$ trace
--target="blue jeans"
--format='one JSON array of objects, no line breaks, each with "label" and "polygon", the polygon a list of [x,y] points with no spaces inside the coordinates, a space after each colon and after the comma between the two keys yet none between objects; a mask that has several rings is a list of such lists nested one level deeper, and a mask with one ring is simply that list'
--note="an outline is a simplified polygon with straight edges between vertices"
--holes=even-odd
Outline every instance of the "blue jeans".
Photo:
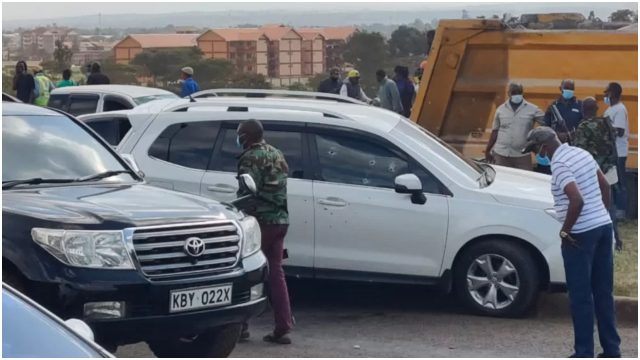
[{"label": "blue jeans", "polygon": [[614,190],[613,195],[613,199],[615,203],[616,208],[625,212],[626,215],[628,199],[626,179],[626,163],[627,157],[618,157],[617,164],[617,169],[618,183],[613,186]]},{"label": "blue jeans", "polygon": [[594,323],[594,311],[597,322],[600,343],[606,356],[620,356],[620,338],[616,329],[615,308],[613,294],[613,272],[612,225],[608,224],[584,233],[570,235],[578,242],[575,246],[563,241],[562,250],[571,310],[574,328],[575,344],[575,357],[594,357],[594,339],[593,335]]}]

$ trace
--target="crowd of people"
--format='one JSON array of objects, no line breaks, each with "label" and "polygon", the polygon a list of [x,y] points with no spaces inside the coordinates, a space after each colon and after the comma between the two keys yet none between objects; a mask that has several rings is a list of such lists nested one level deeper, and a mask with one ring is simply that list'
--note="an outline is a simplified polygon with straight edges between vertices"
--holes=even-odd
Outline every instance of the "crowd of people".
[{"label": "crowd of people", "polygon": [[[72,73],[70,69],[66,69],[62,71],[62,75],[63,79],[55,84],[43,71],[40,66],[33,67],[30,73],[25,61],[19,61],[16,65],[13,81],[13,89],[18,99],[23,102],[40,106],[47,106],[51,91],[56,88],[72,86],[79,86],[78,82],[71,79]],[[88,66],[87,85],[93,85],[110,84],[110,79],[101,72],[101,67],[99,63],[95,62]]]},{"label": "crowd of people", "polygon": [[417,86],[409,77],[409,69],[405,66],[396,66],[394,70],[394,78],[390,80],[385,71],[381,69],[376,72],[376,79],[379,86],[377,95],[373,99],[367,96],[360,84],[360,75],[359,71],[355,69],[351,70],[347,73],[347,78],[343,81],[340,77],[340,69],[336,68],[330,68],[329,77],[320,83],[317,90],[319,92],[339,95],[352,98],[369,104],[373,104],[405,116],[409,117],[417,91]]}]

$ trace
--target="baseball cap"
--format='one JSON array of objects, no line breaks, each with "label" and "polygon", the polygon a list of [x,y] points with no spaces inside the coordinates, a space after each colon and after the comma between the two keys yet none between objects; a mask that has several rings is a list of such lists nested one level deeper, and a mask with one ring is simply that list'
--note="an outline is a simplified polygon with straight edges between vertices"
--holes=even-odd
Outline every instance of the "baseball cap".
[{"label": "baseball cap", "polygon": [[523,155],[534,150],[537,146],[556,138],[556,133],[552,128],[545,126],[541,126],[531,130],[527,136],[527,143],[525,147],[522,151]]},{"label": "baseball cap", "polygon": [[181,70],[182,72],[187,74],[189,75],[193,75],[194,73],[194,71],[192,67],[183,67]]},{"label": "baseball cap", "polygon": [[354,69],[354,70],[349,71],[348,76],[348,78],[353,78],[360,77],[360,75],[359,71]]}]

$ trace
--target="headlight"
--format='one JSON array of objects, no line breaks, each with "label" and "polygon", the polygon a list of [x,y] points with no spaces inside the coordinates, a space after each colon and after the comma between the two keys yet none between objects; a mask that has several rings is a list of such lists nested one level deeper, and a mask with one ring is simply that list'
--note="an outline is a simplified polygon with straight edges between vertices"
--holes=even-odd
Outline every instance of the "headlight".
[{"label": "headlight", "polygon": [[556,212],[555,209],[551,208],[549,209],[545,209],[545,213],[546,213],[555,219],[555,220],[559,222],[559,220]]},{"label": "headlight", "polygon": [[133,263],[126,248],[121,231],[85,231],[36,228],[32,229],[32,239],[54,256],[64,263],[73,266],[92,268],[113,269],[134,269]]},{"label": "headlight", "polygon": [[261,233],[259,225],[256,219],[252,216],[248,216],[239,221],[243,234],[242,254],[242,258],[247,257],[255,253],[261,249]]}]

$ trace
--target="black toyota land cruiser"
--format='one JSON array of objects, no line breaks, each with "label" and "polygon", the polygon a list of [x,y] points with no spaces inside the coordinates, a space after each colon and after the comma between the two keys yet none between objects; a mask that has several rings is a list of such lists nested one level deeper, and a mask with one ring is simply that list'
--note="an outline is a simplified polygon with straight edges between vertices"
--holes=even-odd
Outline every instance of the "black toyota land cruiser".
[{"label": "black toyota land cruiser", "polygon": [[3,189],[2,258],[3,280],[19,289],[63,318],[81,318],[91,325],[98,342],[114,352],[118,345],[146,341],[156,355],[162,357],[226,357],[233,349],[239,336],[241,323],[263,311],[266,305],[263,284],[266,278],[266,261],[260,250],[260,231],[255,218],[244,215],[233,206],[194,196],[147,186],[134,163],[119,156],[95,133],[77,120],[63,113],[30,105],[4,102],[3,107],[2,130]]}]

